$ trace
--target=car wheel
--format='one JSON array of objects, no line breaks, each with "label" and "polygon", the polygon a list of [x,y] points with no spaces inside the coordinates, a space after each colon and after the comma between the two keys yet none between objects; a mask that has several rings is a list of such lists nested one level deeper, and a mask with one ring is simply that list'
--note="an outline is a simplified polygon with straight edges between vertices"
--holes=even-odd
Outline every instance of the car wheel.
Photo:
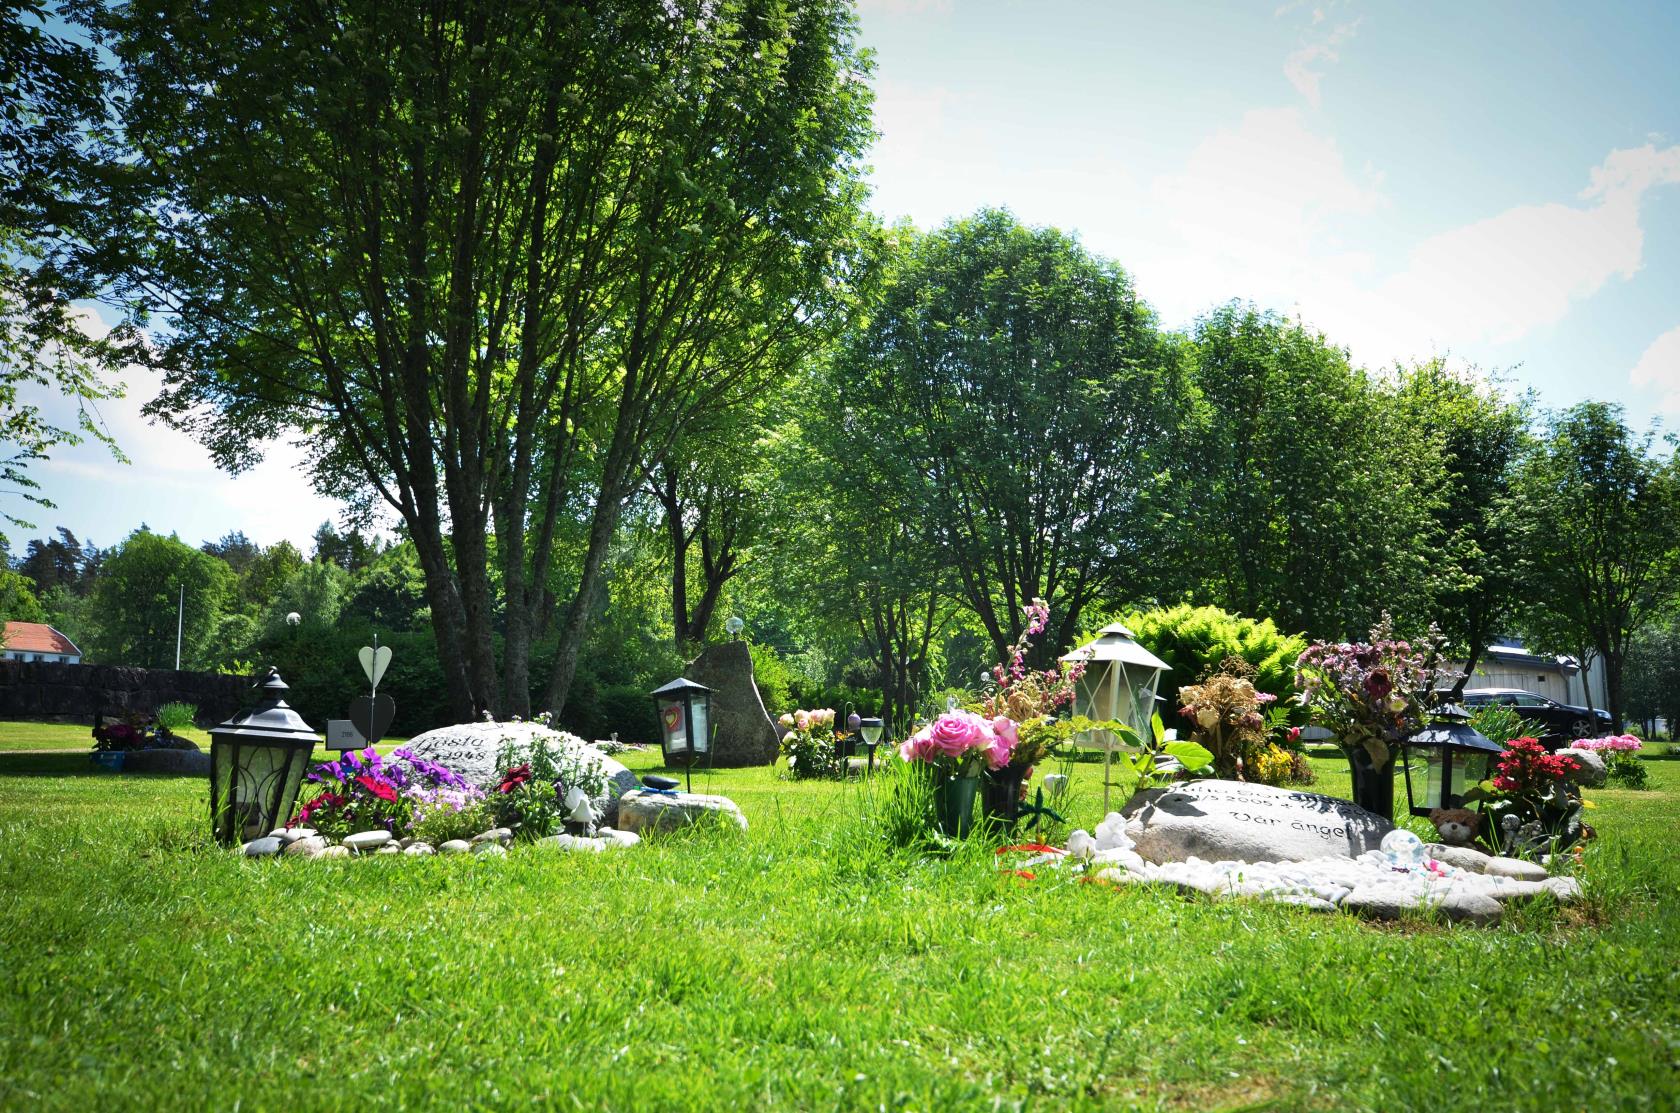
[{"label": "car wheel", "polygon": [[1570,725],[1571,741],[1589,737],[1593,735],[1594,724],[1585,719],[1578,719]]}]

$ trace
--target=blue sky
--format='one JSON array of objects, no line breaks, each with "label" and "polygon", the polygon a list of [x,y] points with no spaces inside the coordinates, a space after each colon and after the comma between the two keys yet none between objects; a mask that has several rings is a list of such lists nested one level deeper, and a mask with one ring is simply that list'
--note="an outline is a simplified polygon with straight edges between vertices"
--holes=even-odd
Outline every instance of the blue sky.
[{"label": "blue sky", "polygon": [[[1680,24],[1680,4],[1388,3],[1124,4],[1095,0],[859,0],[863,43],[877,53],[877,146],[872,156],[875,210],[928,228],[986,205],[1006,205],[1025,221],[1076,231],[1089,249],[1121,262],[1167,326],[1184,327],[1213,305],[1237,297],[1304,318],[1371,368],[1442,352],[1535,389],[1547,407],[1594,397],[1624,403],[1634,424],[1680,422]],[[156,386],[135,376],[128,401],[105,405],[103,414],[134,463],[124,468],[93,448],[67,450],[35,472],[60,509],[23,515],[109,545],[142,520],[194,542],[239,528],[266,545],[285,536],[302,545],[335,507],[311,493],[296,469],[302,453],[283,444],[252,474],[233,479],[215,473],[202,450],[136,415]]]}]

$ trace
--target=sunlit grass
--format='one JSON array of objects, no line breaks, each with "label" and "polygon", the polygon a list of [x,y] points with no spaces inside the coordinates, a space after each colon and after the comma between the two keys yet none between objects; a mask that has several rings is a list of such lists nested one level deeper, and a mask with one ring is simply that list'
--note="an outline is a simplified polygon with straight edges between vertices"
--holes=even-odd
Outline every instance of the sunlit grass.
[{"label": "sunlit grass", "polygon": [[[0,757],[0,1108],[298,1109],[428,1105],[449,1108],[1038,1108],[1595,1109],[1671,1107],[1680,1042],[1680,871],[1672,848],[1680,763],[1652,762],[1652,791],[1593,791],[1599,835],[1584,868],[1592,898],[1582,911],[1538,907],[1491,931],[1421,923],[1379,928],[1349,917],[1247,903],[1215,905],[1161,891],[999,878],[979,842],[948,856],[893,852],[863,819],[874,785],[783,781],[769,769],[696,772],[694,788],[735,798],[752,823],[745,835],[695,831],[598,858],[524,850],[499,861],[477,858],[245,861],[203,845],[207,805],[202,781],[103,774],[72,753]],[[1072,819],[1090,827],[1101,805],[1097,767],[1078,766]],[[1319,758],[1320,790],[1346,793],[1346,772]],[[625,756],[634,769],[659,768],[657,751]]]}]

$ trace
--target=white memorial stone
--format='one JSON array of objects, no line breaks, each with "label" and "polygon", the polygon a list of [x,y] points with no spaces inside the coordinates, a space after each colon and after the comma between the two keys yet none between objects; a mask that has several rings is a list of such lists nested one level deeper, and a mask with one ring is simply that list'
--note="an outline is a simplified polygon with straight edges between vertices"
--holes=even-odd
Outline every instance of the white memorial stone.
[{"label": "white memorial stone", "polygon": [[527,750],[538,739],[564,754],[564,760],[592,770],[605,787],[589,799],[590,806],[599,821],[609,823],[615,821],[618,801],[623,794],[641,787],[636,775],[589,743],[576,736],[532,722],[478,722],[441,728],[418,735],[403,747],[422,759],[439,763],[486,790],[494,790],[501,777],[500,755],[510,746]]},{"label": "white memorial stone", "polygon": [[1223,780],[1201,780],[1168,788],[1139,791],[1121,811],[1127,820],[1125,830],[1139,856],[1153,863],[1180,862],[1196,857],[1212,861],[1281,862],[1337,857],[1353,858],[1380,847],[1383,837],[1395,828],[1386,820],[1343,799],[1258,784]]}]

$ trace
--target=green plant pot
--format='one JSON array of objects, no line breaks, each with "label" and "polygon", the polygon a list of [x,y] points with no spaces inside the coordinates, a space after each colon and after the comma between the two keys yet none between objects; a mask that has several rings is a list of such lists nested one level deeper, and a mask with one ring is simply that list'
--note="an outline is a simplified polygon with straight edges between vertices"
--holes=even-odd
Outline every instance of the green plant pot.
[{"label": "green plant pot", "polygon": [[124,766],[126,755],[125,751],[97,751],[90,754],[92,762],[112,772],[121,772]]},{"label": "green plant pot", "polygon": [[958,838],[965,838],[972,828],[974,820],[974,805],[980,779],[975,776],[949,778],[936,786],[934,793],[936,816],[939,829],[943,834]]}]

